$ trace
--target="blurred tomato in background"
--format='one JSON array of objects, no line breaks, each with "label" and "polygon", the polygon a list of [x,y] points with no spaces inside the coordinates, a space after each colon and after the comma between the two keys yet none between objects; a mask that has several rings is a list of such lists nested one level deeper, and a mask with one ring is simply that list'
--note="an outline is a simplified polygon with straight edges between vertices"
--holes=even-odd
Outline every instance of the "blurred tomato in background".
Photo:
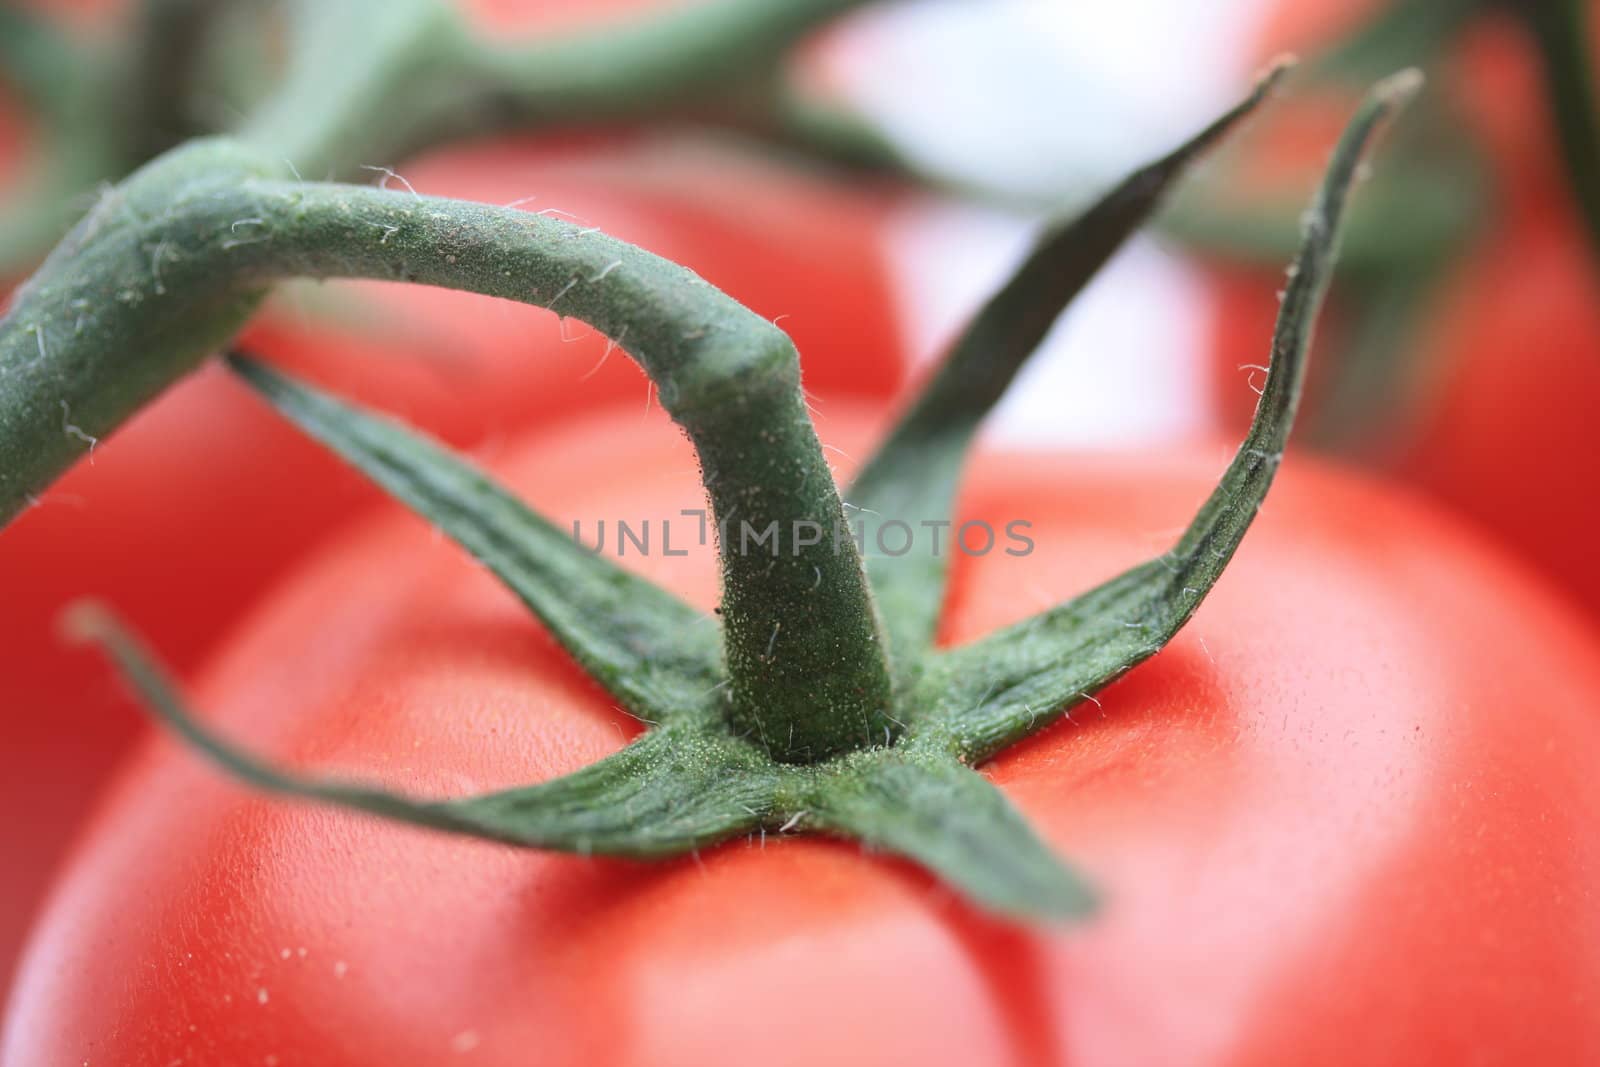
[{"label": "blurred tomato in background", "polygon": [[[1410,173],[1394,156],[1379,164],[1374,184],[1410,181],[1385,219],[1391,260],[1361,264],[1359,281],[1336,289],[1322,340],[1309,420],[1315,423],[1323,400],[1322,443],[1411,483],[1488,529],[1586,607],[1600,612],[1600,566],[1591,535],[1600,507],[1590,487],[1600,482],[1600,460],[1591,415],[1600,387],[1600,258],[1591,245],[1563,166],[1532,37],[1511,12],[1486,5],[1429,62],[1431,100],[1395,132],[1395,139],[1459,136],[1484,170],[1481,186],[1453,167]],[[1355,99],[1360,81],[1324,76],[1268,116],[1242,147],[1232,175],[1239,189],[1220,181],[1218,194],[1294,203],[1309,190],[1326,156],[1325,138],[1306,134],[1326,126],[1327,103]],[[1243,426],[1255,400],[1241,368],[1271,329],[1278,264],[1257,258],[1213,256],[1216,309],[1212,342],[1222,415],[1230,427]],[[1396,6],[1392,0],[1283,0],[1267,9],[1251,51],[1258,58],[1287,50],[1317,56]],[[1417,221],[1452,200],[1461,202],[1461,225],[1447,254],[1414,262],[1405,256]],[[1591,31],[1600,36],[1599,5],[1591,5]],[[1589,42],[1590,55],[1600,57],[1599,37]]]}]

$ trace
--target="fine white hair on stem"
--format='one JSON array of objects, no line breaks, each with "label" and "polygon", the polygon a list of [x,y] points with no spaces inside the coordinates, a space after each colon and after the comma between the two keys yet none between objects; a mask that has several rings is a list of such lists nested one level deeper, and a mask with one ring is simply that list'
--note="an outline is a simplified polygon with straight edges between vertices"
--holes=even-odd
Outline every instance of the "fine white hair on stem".
[{"label": "fine white hair on stem", "polygon": [[362,164],[360,169],[367,171],[384,174],[383,178],[379,183],[379,189],[389,190],[389,184],[391,180],[398,181],[412,196],[420,198],[420,195],[411,183],[392,168],[384,166]]}]

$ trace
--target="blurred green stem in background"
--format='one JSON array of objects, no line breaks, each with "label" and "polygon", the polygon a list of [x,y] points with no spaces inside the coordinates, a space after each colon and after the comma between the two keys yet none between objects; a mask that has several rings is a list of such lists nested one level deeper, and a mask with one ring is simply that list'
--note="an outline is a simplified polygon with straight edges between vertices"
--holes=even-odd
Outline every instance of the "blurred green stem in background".
[{"label": "blurred green stem in background", "polygon": [[1595,81],[1591,51],[1595,39],[1590,19],[1588,0],[1501,0],[1527,28],[1540,56],[1547,104],[1572,193],[1588,231],[1592,250],[1600,258],[1600,118],[1597,114]]},{"label": "blurred green stem in background", "polygon": [[[374,180],[415,152],[447,141],[499,131],[666,121],[701,124],[786,141],[812,155],[828,156],[823,137],[799,131],[853,128],[864,144],[872,137],[864,122],[797,92],[789,73],[790,53],[813,30],[874,0],[711,0],[552,36],[496,41],[478,31],[446,0],[142,0],[115,37],[118,46],[77,42],[46,18],[0,6],[0,76],[17,88],[39,124],[47,152],[13,208],[0,217],[0,276],[31,268],[93,201],[93,190],[190,137],[237,126],[240,137],[307,178]],[[253,95],[272,44],[281,38],[287,55],[277,85],[248,117],[218,115],[232,106],[211,82],[220,76]]]}]

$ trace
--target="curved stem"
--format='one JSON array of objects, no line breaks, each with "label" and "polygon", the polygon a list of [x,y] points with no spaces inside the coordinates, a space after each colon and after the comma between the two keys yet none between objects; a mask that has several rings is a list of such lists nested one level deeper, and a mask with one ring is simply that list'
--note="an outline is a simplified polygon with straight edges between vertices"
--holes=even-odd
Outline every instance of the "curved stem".
[{"label": "curved stem", "polygon": [[270,164],[236,143],[210,140],[168,155],[104,198],[22,291],[0,327],[0,518],[6,519],[161,388],[196,364],[242,325],[270,283],[289,277],[365,277],[435,284],[547,307],[589,323],[632,353],[657,385],[662,406],[684,427],[697,449],[723,538],[724,617],[730,686],[738,725],[784,759],[816,759],[883,732],[888,721],[889,680],[859,554],[847,536],[839,498],[804,405],[796,353],[789,337],[685,269],[592,230],[526,212],[365,187],[273,180]]}]

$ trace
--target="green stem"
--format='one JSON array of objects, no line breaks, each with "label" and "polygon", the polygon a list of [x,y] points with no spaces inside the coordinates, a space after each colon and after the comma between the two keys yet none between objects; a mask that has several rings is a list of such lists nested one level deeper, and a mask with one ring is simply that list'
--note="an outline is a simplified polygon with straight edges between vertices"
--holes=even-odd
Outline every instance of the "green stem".
[{"label": "green stem", "polygon": [[51,125],[76,109],[82,94],[86,75],[85,65],[91,58],[47,18],[27,10],[0,4],[0,78]]},{"label": "green stem", "polygon": [[[825,22],[874,0],[788,0],[782,3],[710,0],[560,37],[508,44],[479,38],[447,0],[299,0],[293,5],[287,77],[239,132],[262,156],[308,177],[360,179],[436,143],[498,131],[678,117],[701,123],[737,126],[797,42]],[[54,159],[0,223],[0,273],[32,265],[82,212],[87,192],[195,131],[190,92],[218,21],[247,0],[147,0],[127,37],[134,42],[120,57],[89,61],[43,21],[0,8],[0,64],[46,109],[50,127],[61,130]],[[84,69],[110,70],[110,76],[83,77]]]},{"label": "green stem", "polygon": [[270,154],[292,160],[306,176],[354,177],[363,165],[388,165],[436,139],[514,128],[524,130],[657,118],[703,106],[714,113],[725,97],[767,78],[799,40],[825,23],[873,0],[788,0],[781,4],[754,4],[744,0],[720,0],[677,7],[619,24],[509,44],[480,38],[441,0],[346,0],[342,4],[303,3],[299,6],[290,71],[282,91],[245,128],[242,135]]},{"label": "green stem", "polygon": [[506,94],[508,104],[532,120],[586,123],[639,114],[640,103],[666,108],[693,99],[710,99],[733,83],[768,76],[780,60],[814,29],[874,0],[785,0],[781,3],[751,3],[747,0],[715,0],[666,8],[662,13],[616,26],[512,45],[483,42],[475,50],[475,67],[484,81]]},{"label": "green stem", "polygon": [[798,357],[788,336],[682,268],[590,230],[530,213],[363,187],[271,180],[272,164],[234,142],[195,142],[149,166],[101,202],[26,286],[0,328],[0,518],[9,519],[73,461],[170,381],[190,369],[240,327],[270,283],[289,277],[367,277],[433,284],[535,304],[587,322],[632,352],[657,385],[662,406],[685,428],[698,451],[723,541],[724,619],[731,695],[743,728],[785,759],[816,759],[883,732],[888,719],[889,679],[859,554],[846,536],[841,504],[800,393]]},{"label": "green stem", "polygon": [[[37,273],[17,290],[0,328],[0,522],[7,522],[78,458],[168,384],[190,370],[240,328],[258,301],[265,284],[218,267],[231,257],[231,243],[253,237],[247,190],[252,180],[274,172],[270,164],[231,141],[201,141],[170,153],[107,192],[54,250]],[[212,208],[232,218],[208,218]]]},{"label": "green stem", "polygon": [[1508,3],[1509,8],[1527,27],[1539,52],[1549,113],[1554,125],[1572,193],[1589,234],[1592,250],[1600,256],[1600,116],[1596,107],[1596,87],[1589,50],[1592,39],[1588,0],[1522,0]]},{"label": "green stem", "polygon": [[289,62],[281,87],[238,133],[270,157],[287,160],[306,178],[355,178],[363,165],[382,165],[397,161],[396,144],[411,144],[447,104],[437,98],[441,91],[452,102],[468,94],[464,85],[439,84],[438,74],[464,49],[465,32],[456,13],[438,0],[341,0],[337,3],[300,0],[291,8]]},{"label": "green stem", "polygon": [[115,84],[120,97],[107,102],[117,115],[115,135],[125,167],[132,167],[201,132],[190,111],[194,85],[213,27],[239,0],[143,0],[132,14],[126,33],[131,43],[125,56],[126,72]]}]

